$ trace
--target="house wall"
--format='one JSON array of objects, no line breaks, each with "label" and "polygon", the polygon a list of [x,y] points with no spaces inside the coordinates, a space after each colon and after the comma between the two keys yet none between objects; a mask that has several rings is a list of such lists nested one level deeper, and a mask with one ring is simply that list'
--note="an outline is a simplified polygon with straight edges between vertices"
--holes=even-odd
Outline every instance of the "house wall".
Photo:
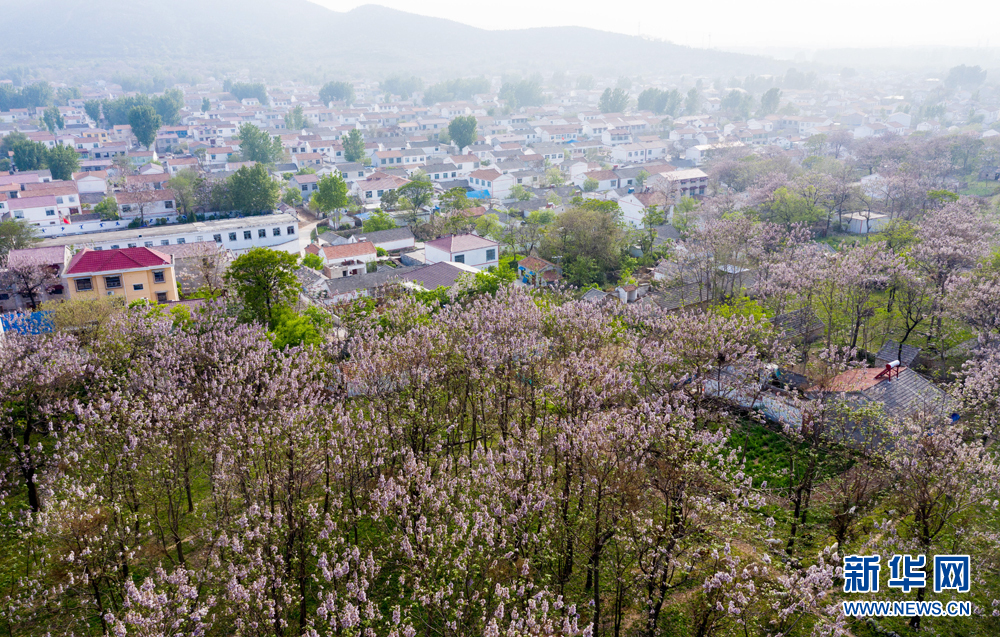
[{"label": "house wall", "polygon": [[[238,255],[254,247],[263,247],[295,253],[300,252],[297,222],[285,220],[276,220],[270,215],[246,218],[247,225],[239,228],[215,229],[210,221],[197,224],[179,224],[173,227],[175,232],[145,236],[127,233],[117,237],[105,235],[95,239],[93,235],[80,234],[71,245],[77,249],[88,247],[99,249],[107,249],[146,246],[154,249],[160,246],[203,241],[213,241],[216,234],[222,239],[216,243]],[[119,220],[64,226],[67,231],[59,232],[54,229],[42,228],[43,237],[63,236],[76,233],[102,230],[127,229],[128,222]],[[280,234],[274,235],[274,228],[279,228]],[[236,239],[230,239],[230,233],[235,233]],[[250,232],[250,239],[245,238],[245,232]],[[265,236],[260,237],[260,230],[264,230]],[[288,228],[294,230],[293,234],[289,235]]]},{"label": "house wall", "polygon": [[[167,267],[115,272],[104,272],[87,276],[70,276],[64,277],[65,294],[71,299],[94,299],[105,296],[123,296],[126,303],[141,299],[157,302],[157,293],[166,293],[166,301],[177,301],[178,299],[174,269],[172,265]],[[106,278],[112,276],[121,276],[122,287],[108,289],[106,283]],[[77,280],[88,279],[92,282],[92,289],[88,291],[77,290]],[[160,283],[155,282],[154,271],[164,271],[164,281]],[[136,285],[142,285],[142,290],[134,290]]]},{"label": "house wall", "polygon": [[[431,246],[426,246],[425,251],[425,263],[430,264],[446,261],[456,261],[461,256],[464,260],[464,264],[479,268],[484,268],[498,265],[499,246],[488,248],[482,248],[474,250],[462,252],[449,253]],[[493,251],[491,260],[487,253],[490,249]]]}]

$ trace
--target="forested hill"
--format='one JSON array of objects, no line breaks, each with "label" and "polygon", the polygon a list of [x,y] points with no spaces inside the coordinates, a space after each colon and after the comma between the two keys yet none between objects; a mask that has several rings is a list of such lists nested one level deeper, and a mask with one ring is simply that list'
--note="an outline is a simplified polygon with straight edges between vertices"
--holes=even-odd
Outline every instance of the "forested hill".
[{"label": "forested hill", "polygon": [[8,64],[39,66],[72,64],[76,66],[125,60],[169,65],[183,63],[202,70],[252,69],[256,72],[284,70],[285,76],[324,70],[356,73],[405,72],[442,74],[527,71],[555,69],[601,74],[723,73],[728,74],[780,72],[785,67],[767,58],[691,48],[624,35],[574,27],[542,28],[507,31],[486,31],[447,20],[425,17],[368,4],[346,13],[335,12],[303,0],[176,0],[168,3],[151,0],[40,0],[28,3],[17,0],[0,0],[0,9],[7,25],[25,25],[5,30],[5,56]]}]

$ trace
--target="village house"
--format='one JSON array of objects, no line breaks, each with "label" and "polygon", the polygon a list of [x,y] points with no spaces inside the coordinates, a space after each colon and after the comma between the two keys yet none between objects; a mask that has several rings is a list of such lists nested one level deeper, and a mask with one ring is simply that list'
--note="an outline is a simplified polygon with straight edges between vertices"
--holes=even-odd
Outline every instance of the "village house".
[{"label": "village house", "polygon": [[472,234],[462,234],[443,237],[425,243],[425,262],[429,264],[444,262],[455,262],[478,268],[485,268],[498,265],[499,246],[498,242]]},{"label": "village house", "polygon": [[367,263],[377,259],[377,251],[375,245],[369,240],[337,245],[321,246],[311,243],[305,248],[306,253],[319,255],[324,261],[324,274],[330,278],[338,278],[362,274],[366,272]]},{"label": "village house", "polygon": [[63,275],[64,283],[69,299],[99,298],[105,296],[122,296],[126,303],[141,299],[157,303],[164,303],[178,300],[173,260],[171,256],[146,247],[103,250],[84,249],[74,255],[66,266]]}]

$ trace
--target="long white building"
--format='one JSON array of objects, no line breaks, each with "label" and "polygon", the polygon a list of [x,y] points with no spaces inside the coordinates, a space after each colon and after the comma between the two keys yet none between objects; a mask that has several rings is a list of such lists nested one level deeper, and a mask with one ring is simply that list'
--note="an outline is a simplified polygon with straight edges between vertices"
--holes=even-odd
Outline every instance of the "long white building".
[{"label": "long white building", "polygon": [[240,254],[254,247],[263,247],[299,254],[300,250],[298,222],[296,217],[287,213],[181,224],[174,224],[158,226],[46,238],[38,245],[45,246],[69,246],[74,249],[91,248],[97,250],[136,247],[155,247],[207,241],[212,241],[236,254]]}]

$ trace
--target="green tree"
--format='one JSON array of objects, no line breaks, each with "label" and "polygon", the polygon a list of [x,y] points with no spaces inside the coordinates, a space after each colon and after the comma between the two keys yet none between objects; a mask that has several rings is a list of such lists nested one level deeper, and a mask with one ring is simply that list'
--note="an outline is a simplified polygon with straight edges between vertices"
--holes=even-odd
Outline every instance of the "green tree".
[{"label": "green tree", "polygon": [[412,219],[415,220],[418,212],[420,208],[431,203],[433,196],[433,185],[430,180],[426,175],[415,175],[413,179],[399,188],[399,197],[406,201],[411,210]]},{"label": "green tree", "polygon": [[94,207],[93,211],[100,215],[101,220],[104,221],[116,220],[120,218],[118,210],[118,205],[116,201],[113,197],[106,197]]},{"label": "green tree", "polygon": [[266,324],[272,330],[283,308],[289,308],[295,303],[300,285],[295,273],[298,268],[298,256],[287,252],[255,247],[235,259],[230,265],[224,276],[225,281],[241,304],[243,321]]},{"label": "green tree", "polygon": [[644,230],[641,241],[641,247],[644,254],[649,254],[651,251],[655,242],[656,234],[656,227],[665,223],[665,212],[655,205],[647,208],[643,216],[642,222]]},{"label": "green tree", "polygon": [[303,200],[299,188],[289,187],[285,191],[282,197],[282,202],[290,206],[298,206],[302,204]]},{"label": "green tree", "polygon": [[41,240],[37,233],[35,227],[24,221],[16,220],[9,220],[5,221],[0,221],[0,266],[6,265],[6,257],[10,250],[26,248],[30,247]]},{"label": "green tree", "polygon": [[51,106],[44,111],[43,118],[44,123],[49,132],[53,134],[58,130],[63,129],[65,125],[64,120],[61,114],[58,106]]},{"label": "green tree", "polygon": [[698,89],[693,87],[688,91],[685,103],[685,112],[690,115],[696,114],[700,111],[701,103],[701,97]]},{"label": "green tree", "polygon": [[316,254],[310,253],[306,253],[302,260],[302,265],[309,268],[319,271],[323,269],[324,263],[323,258]]},{"label": "green tree", "polygon": [[524,202],[530,200],[532,197],[532,193],[526,189],[522,184],[515,184],[511,190],[511,198],[519,202]]},{"label": "green tree", "polygon": [[772,87],[765,92],[761,98],[761,105],[758,113],[762,116],[766,116],[777,112],[780,104],[781,91],[776,87]]},{"label": "green tree", "polygon": [[275,348],[281,350],[287,347],[293,347],[302,345],[317,346],[322,343],[322,335],[313,321],[308,317],[297,313],[289,308],[283,307],[276,312],[276,319],[270,335]]},{"label": "green tree", "polygon": [[174,125],[178,123],[180,119],[180,112],[184,105],[184,94],[178,89],[169,89],[161,95],[153,97],[151,101],[154,108],[160,116],[163,123],[167,125]]},{"label": "green tree", "polygon": [[788,228],[797,223],[813,224],[821,220],[823,213],[822,209],[814,205],[807,199],[785,187],[781,187],[774,191],[770,199],[762,205],[761,209],[767,219],[775,223],[782,224]]},{"label": "green tree", "polygon": [[596,85],[596,81],[593,75],[581,75],[577,80],[576,84],[576,88],[580,90],[590,90],[594,89]]},{"label": "green tree", "polygon": [[641,92],[637,99],[637,109],[641,111],[656,111],[657,105],[663,92],[662,90],[654,87],[650,87]]},{"label": "green tree", "polygon": [[472,207],[472,201],[468,199],[466,189],[461,187],[457,187],[449,190],[440,196],[440,206],[442,210],[448,213],[460,212]]},{"label": "green tree", "polygon": [[565,271],[568,281],[572,284],[579,287],[583,287],[599,281],[601,277],[601,269],[598,263],[593,259],[587,256],[581,256],[566,266]]},{"label": "green tree", "polygon": [[250,123],[245,123],[240,126],[238,134],[241,154],[245,161],[253,161],[265,164],[273,164],[282,157],[283,151],[280,140],[272,136],[265,131]]},{"label": "green tree", "polygon": [[650,177],[650,173],[643,169],[636,175],[636,184],[639,189],[644,188],[646,180]]},{"label": "green tree", "polygon": [[504,231],[504,228],[499,221],[498,215],[492,213],[484,215],[477,220],[475,227],[476,232],[479,236],[486,237],[491,239],[498,240]]},{"label": "green tree", "polygon": [[451,140],[457,145],[460,150],[473,144],[477,138],[477,122],[476,117],[472,115],[455,117],[449,124],[448,130]]},{"label": "green tree", "polygon": [[339,228],[342,211],[348,204],[348,189],[345,181],[338,172],[319,178],[316,191],[312,196],[310,206],[325,216],[335,211],[336,228]]},{"label": "green tree", "polygon": [[205,180],[195,169],[186,169],[180,171],[172,178],[167,183],[174,192],[177,202],[186,215],[191,216],[205,185]]},{"label": "green tree", "polygon": [[[621,211],[616,202],[607,202],[595,200],[582,200],[578,198],[573,201],[573,207],[558,215],[551,229],[545,233],[541,248],[542,256],[549,259],[561,257],[565,268],[583,258],[594,260],[600,272],[605,274],[618,269],[628,239],[621,216]],[[590,277],[584,284],[597,280]],[[588,262],[586,271],[591,270]]]},{"label": "green tree", "polygon": [[629,94],[621,88],[615,88],[614,90],[607,88],[602,94],[599,101],[599,110],[603,113],[615,113],[624,111],[628,105],[629,98]]},{"label": "green tree", "polygon": [[558,186],[564,186],[565,180],[561,172],[558,167],[553,166],[545,170],[545,182],[547,185]]},{"label": "green tree", "polygon": [[44,168],[46,163],[48,153],[48,149],[44,144],[30,141],[26,139],[14,142],[11,148],[14,163],[18,171],[29,171],[38,170]]},{"label": "green tree", "polygon": [[152,147],[155,141],[157,132],[162,124],[162,120],[160,116],[152,106],[148,104],[144,104],[135,107],[130,110],[128,116],[128,121],[133,133],[136,137],[140,144],[148,149]]},{"label": "green tree", "polygon": [[593,192],[597,190],[599,186],[599,181],[589,177],[584,180],[583,186],[583,192]]},{"label": "green tree", "polygon": [[49,150],[46,155],[46,163],[52,174],[53,179],[68,181],[72,180],[73,173],[79,169],[79,156],[73,148],[58,143],[56,146]]},{"label": "green tree", "polygon": [[326,84],[320,89],[319,96],[324,105],[334,101],[341,101],[345,102],[349,105],[355,100],[355,94],[352,85],[349,83],[341,81],[331,81]]},{"label": "green tree", "polygon": [[297,105],[285,115],[285,119],[286,127],[290,130],[294,130],[298,131],[307,128],[308,124],[304,112],[304,107],[300,104]]},{"label": "green tree", "polygon": [[682,238],[687,238],[695,229],[697,220],[695,214],[698,205],[696,200],[690,197],[683,197],[680,203],[674,206],[673,213],[671,219],[671,224],[678,232]]},{"label": "green tree", "polygon": [[352,129],[348,134],[342,137],[342,142],[345,160],[349,162],[360,162],[366,157],[365,144],[362,132],[358,129]]},{"label": "green tree", "polygon": [[382,210],[379,209],[372,212],[366,220],[364,220],[362,228],[364,232],[375,232],[384,230],[395,229],[397,225],[391,216]]},{"label": "green tree", "polygon": [[276,208],[281,194],[281,186],[270,176],[266,167],[262,164],[256,164],[252,166],[244,166],[237,170],[227,181],[227,189],[230,195],[230,203],[233,210],[237,210],[245,214],[252,214],[270,212]]},{"label": "green tree", "polygon": [[384,193],[380,199],[380,204],[383,209],[388,210],[394,210],[398,204],[399,194],[397,190],[389,190],[384,192]]},{"label": "green tree", "polygon": [[100,100],[89,100],[84,103],[84,108],[87,115],[93,122],[99,122],[101,118],[101,104]]},{"label": "green tree", "polygon": [[211,103],[208,97],[204,97],[202,101],[201,108],[200,110],[204,113],[207,113],[211,108]]}]

